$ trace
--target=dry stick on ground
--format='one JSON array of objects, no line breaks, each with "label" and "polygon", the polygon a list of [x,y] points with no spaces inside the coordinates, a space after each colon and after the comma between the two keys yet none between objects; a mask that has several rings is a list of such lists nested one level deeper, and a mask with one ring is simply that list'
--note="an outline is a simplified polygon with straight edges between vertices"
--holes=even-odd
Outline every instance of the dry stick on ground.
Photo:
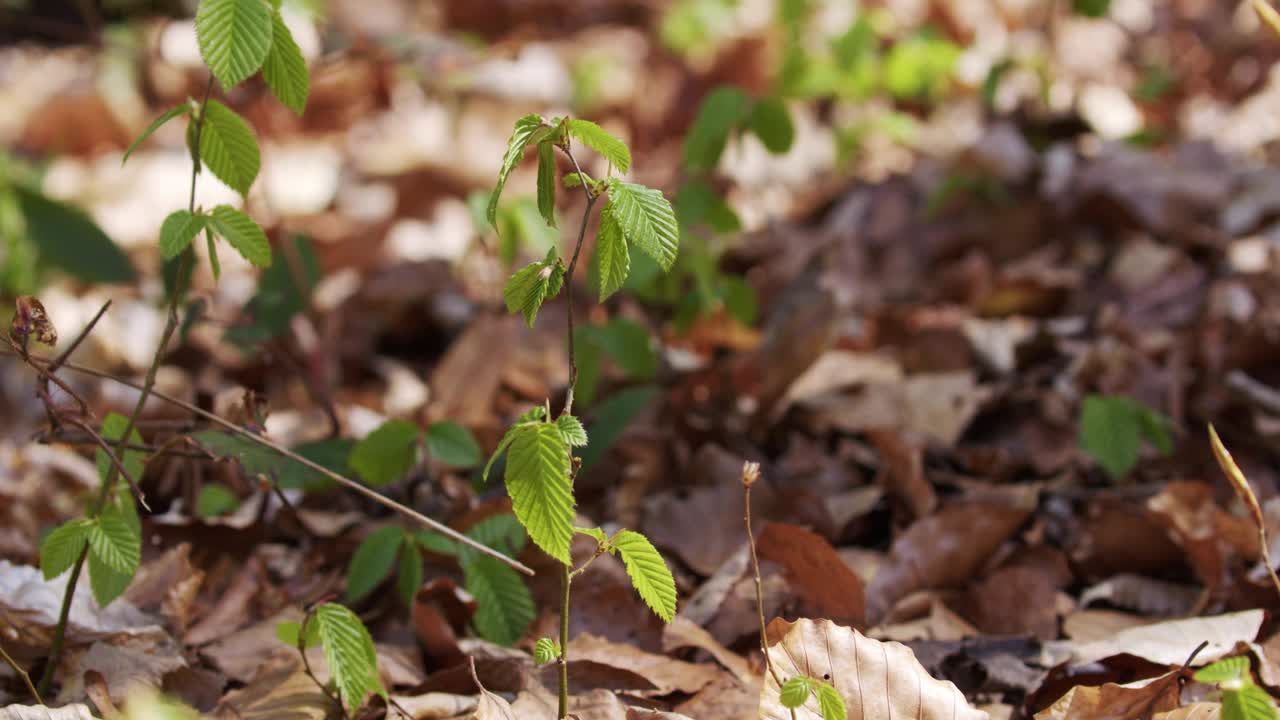
[{"label": "dry stick on ground", "polygon": [[[578,373],[575,356],[574,325],[573,277],[583,244],[590,214],[599,195],[592,191],[580,166],[569,147],[567,138],[560,148],[573,164],[586,199],[586,203],[575,246],[565,275],[567,327],[567,342],[569,366],[569,376],[565,403],[560,415],[571,415]],[[569,641],[569,619],[572,578],[585,569],[585,565],[572,573],[569,565],[561,565],[562,600],[561,607],[559,668],[558,717],[562,720],[567,717],[568,693],[568,668],[567,649]],[[571,446],[568,450],[571,467],[570,483],[572,487],[581,464],[579,459],[575,458]]]},{"label": "dry stick on ground", "polygon": [[41,695],[33,683],[30,676],[7,652],[1,644],[0,647],[0,654],[7,665],[19,675],[23,680],[28,690],[32,695],[35,701],[39,705],[44,705]]},{"label": "dry stick on ground", "polygon": [[1245,476],[1221,441],[1214,427],[1211,423],[1208,428],[1212,450],[1219,465],[1229,479],[1236,494],[1247,507],[1253,522],[1257,528],[1262,557],[1272,582],[1279,594],[1280,592],[1280,577],[1278,577],[1271,559],[1263,512]]},{"label": "dry stick on ground", "polygon": [[[256,434],[188,402],[153,389],[150,396],[183,409],[246,439],[269,449],[320,474],[338,484],[364,496],[431,529],[488,556],[498,559],[521,573],[531,576],[535,573],[527,566],[466,536],[447,526],[314,462],[267,438]],[[106,372],[68,362],[63,365],[69,370],[113,381],[135,389],[141,389],[142,385]],[[33,355],[30,360],[41,363],[47,363],[51,361]],[[1,350],[0,354],[11,354]]]},{"label": "dry stick on ground", "polygon": [[[759,480],[760,474],[759,463],[745,461],[740,478],[744,488],[744,504],[745,510],[744,519],[752,566],[757,604],[757,610],[760,628],[760,642],[767,671],[781,689],[783,683],[772,665],[768,651],[767,628],[764,617],[763,604],[762,583],[753,532],[751,525],[751,506],[750,495],[752,486]],[[793,720],[796,718],[795,708],[791,708],[790,713]]]}]

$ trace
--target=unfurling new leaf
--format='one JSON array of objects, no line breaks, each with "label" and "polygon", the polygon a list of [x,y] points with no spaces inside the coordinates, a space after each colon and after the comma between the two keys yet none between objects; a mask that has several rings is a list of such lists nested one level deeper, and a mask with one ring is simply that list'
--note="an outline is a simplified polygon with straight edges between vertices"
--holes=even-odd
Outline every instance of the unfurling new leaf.
[{"label": "unfurling new leaf", "polygon": [[631,161],[630,151],[624,142],[606,131],[598,125],[590,121],[578,119],[568,119],[567,126],[569,134],[599,154],[607,160],[622,173],[626,173],[630,169]]},{"label": "unfurling new leaf", "polygon": [[544,637],[538,639],[535,645],[534,652],[535,661],[539,664],[543,664],[554,661],[560,657],[561,651],[559,643],[551,638]]},{"label": "unfurling new leaf", "polygon": [[538,312],[544,302],[558,294],[563,284],[565,269],[560,261],[555,248],[551,248],[544,260],[531,263],[511,276],[504,290],[504,300],[509,311],[522,313],[529,327],[532,328]]},{"label": "unfurling new leaf", "polygon": [[496,185],[490,196],[486,214],[488,222],[496,228],[496,219],[498,202],[506,182],[510,174],[523,158],[525,149],[539,130],[546,127],[543,122],[541,116],[534,113],[523,117],[516,121],[512,134],[508,141],[507,149],[503,159]]},{"label": "unfurling new leaf", "polygon": [[167,111],[155,119],[130,145],[126,150],[121,161],[122,165],[126,162],[132,153],[149,137],[167,122],[181,115],[188,115],[190,111],[190,103],[183,103]]}]

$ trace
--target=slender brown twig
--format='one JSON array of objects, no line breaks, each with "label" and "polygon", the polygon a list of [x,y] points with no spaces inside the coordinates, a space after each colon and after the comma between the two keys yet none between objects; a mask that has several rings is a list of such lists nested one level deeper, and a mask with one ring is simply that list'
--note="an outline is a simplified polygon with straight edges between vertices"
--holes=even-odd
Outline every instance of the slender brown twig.
[{"label": "slender brown twig", "polygon": [[0,656],[23,680],[26,686],[37,704],[42,706],[45,704],[42,699],[41,695],[33,683],[30,676],[7,652],[1,644],[0,647]]},{"label": "slender brown twig", "polygon": [[[751,508],[750,495],[752,486],[760,479],[760,468],[758,463],[745,462],[741,474],[741,481],[744,487],[744,500],[745,510],[744,519],[752,566],[757,604],[757,609],[760,631],[760,643],[767,671],[781,689],[782,681],[772,665],[768,650],[767,627],[764,616],[762,584],[758,558],[751,523]],[[796,718],[795,708],[791,708],[790,713],[793,720]]]}]

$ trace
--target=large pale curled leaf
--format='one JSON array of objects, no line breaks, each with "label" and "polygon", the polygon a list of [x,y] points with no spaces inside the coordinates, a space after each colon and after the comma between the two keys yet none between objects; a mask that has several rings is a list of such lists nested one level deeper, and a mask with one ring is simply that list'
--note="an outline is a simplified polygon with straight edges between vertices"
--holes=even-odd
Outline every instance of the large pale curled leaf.
[{"label": "large pale curled leaf", "polygon": [[261,67],[272,45],[272,31],[271,10],[263,0],[200,0],[195,21],[196,34],[202,58],[226,91],[244,80]]},{"label": "large pale curled leaf", "polygon": [[1107,638],[1073,647],[1072,663],[1076,665],[1087,664],[1119,654],[1128,654],[1143,658],[1155,664],[1174,666],[1183,664],[1202,641],[1209,643],[1195,657],[1195,665],[1205,665],[1231,653],[1238,642],[1250,643],[1256,639],[1264,617],[1263,611],[1257,609],[1215,616],[1189,618],[1150,624],[1119,631]]},{"label": "large pale curled leaf", "polygon": [[548,554],[566,564],[570,564],[569,547],[573,534],[574,500],[569,479],[568,449],[557,427],[550,423],[541,423],[520,431],[510,445],[505,478],[514,511],[534,542]]},{"label": "large pale curled leaf", "polygon": [[401,528],[394,526],[386,526],[371,532],[357,548],[348,565],[346,596],[348,601],[353,602],[361,599],[367,595],[387,576],[396,560],[404,534]]},{"label": "large pale curled leaf", "polygon": [[279,12],[272,13],[272,44],[262,66],[263,78],[276,97],[297,115],[302,115],[305,108],[309,91],[309,78],[305,58]]},{"label": "large pale curled leaf", "polygon": [[499,560],[488,556],[477,556],[464,565],[465,587],[477,599],[477,609],[472,621],[477,632],[484,639],[504,645],[512,645],[523,636],[536,614],[532,596],[520,575]]},{"label": "large pale curled leaf", "polygon": [[609,181],[609,204],[613,209],[613,214],[628,242],[652,257],[663,269],[669,271],[674,263],[678,252],[679,230],[672,207],[660,191],[637,184],[623,182],[612,177]]},{"label": "large pale curled leaf", "polygon": [[218,205],[212,210],[208,223],[210,227],[217,235],[225,240],[253,265],[262,268],[269,267],[272,263],[271,247],[263,230],[246,214],[228,205]]},{"label": "large pale curled leaf", "polygon": [[524,152],[531,139],[538,130],[544,127],[542,119],[538,114],[529,114],[516,121],[512,134],[508,142],[507,149],[500,168],[497,182],[491,194],[486,212],[487,221],[496,228],[496,217],[499,198],[510,174],[523,158]]},{"label": "large pale curled leaf", "polygon": [[[880,642],[827,620],[801,619],[793,624],[778,619],[770,624],[770,636],[776,638],[768,650],[771,663],[783,683],[800,674],[830,683],[844,700],[850,720],[879,720],[883,718],[916,718],[920,720],[980,720],[990,716],[969,706],[963,695],[952,683],[938,680],[928,674],[909,648],[897,642]],[[780,703],[778,683],[767,673],[761,692],[759,716],[762,720],[792,720],[791,712]],[[817,720],[823,716],[816,697],[812,697],[794,713],[797,720]]]},{"label": "large pale curled leaf", "polygon": [[205,216],[198,214],[194,214],[184,209],[180,209],[173,212],[165,218],[161,227],[159,244],[162,256],[166,261],[174,258],[182,253],[205,227]]},{"label": "large pale curled leaf", "polygon": [[222,181],[242,195],[246,195],[259,173],[261,161],[259,148],[253,130],[238,114],[218,101],[210,99],[203,110],[203,122],[200,132],[199,152],[202,162]]},{"label": "large pale curled leaf", "polygon": [[76,561],[87,543],[92,521],[81,518],[70,521],[50,532],[40,547],[40,565],[43,576],[47,580],[54,578],[70,568]]},{"label": "large pale curled leaf", "polygon": [[620,553],[631,581],[640,596],[655,614],[667,623],[674,618],[676,606],[676,590],[673,576],[661,556],[648,539],[640,533],[622,529],[613,539],[612,544]]},{"label": "large pale curled leaf", "polygon": [[622,173],[626,173],[629,169],[631,164],[631,157],[629,149],[623,141],[607,132],[597,124],[590,121],[579,119],[569,119],[567,125],[569,134],[599,154],[607,160]]},{"label": "large pale curled leaf", "polygon": [[319,634],[329,669],[344,706],[351,711],[358,709],[371,691],[385,697],[386,693],[378,676],[375,651],[371,637],[357,616],[344,606],[332,603],[326,603],[317,607],[311,622],[319,623]]},{"label": "large pale curled leaf", "polygon": [[630,254],[622,229],[614,215],[611,202],[606,204],[601,212],[596,248],[600,289],[600,301],[604,301],[624,285],[630,269]]}]

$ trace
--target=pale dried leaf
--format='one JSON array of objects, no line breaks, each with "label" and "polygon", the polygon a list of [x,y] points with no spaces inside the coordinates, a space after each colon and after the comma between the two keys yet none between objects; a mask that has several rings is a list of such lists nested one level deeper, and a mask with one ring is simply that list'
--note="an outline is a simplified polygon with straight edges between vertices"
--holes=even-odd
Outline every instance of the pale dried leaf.
[{"label": "pale dried leaf", "polygon": [[1221,715],[1222,704],[1213,702],[1199,702],[1168,712],[1156,713],[1151,720],[1217,720]]},{"label": "pale dried leaf", "polygon": [[1156,713],[1177,710],[1179,703],[1178,671],[1155,678],[1123,685],[1110,683],[1100,686],[1075,686],[1049,707],[1035,715],[1035,720],[1091,720],[1104,717],[1110,720],[1144,720]]},{"label": "pale dried leaf", "polygon": [[631,645],[612,642],[584,632],[569,643],[568,656],[572,662],[591,661],[633,672],[654,685],[652,694],[660,696],[676,692],[692,694],[714,681],[719,672],[714,666],[684,662],[662,655],[644,652]]},{"label": "pale dried leaf", "polygon": [[0,720],[96,720],[87,705],[78,703],[55,708],[51,708],[44,706],[29,706],[13,704],[0,708]]},{"label": "pale dried leaf", "polygon": [[680,616],[664,627],[662,641],[664,652],[684,647],[693,647],[706,651],[740,681],[746,683],[756,680],[758,676],[752,671],[746,659],[730,650],[716,640],[708,631],[685,618]]},{"label": "pale dried leaf", "polygon": [[391,698],[415,720],[442,720],[446,718],[453,718],[476,710],[478,706],[478,698],[471,696],[437,692],[431,692],[414,696],[402,695],[392,695]]},{"label": "pale dried leaf", "polygon": [[[770,625],[770,636],[779,638],[769,647],[769,658],[778,680],[766,674],[760,697],[760,719],[765,720],[791,720],[791,712],[780,703],[780,683],[801,674],[831,683],[845,700],[850,720],[867,720],[892,717],[913,717],[921,720],[986,719],[988,715],[971,707],[954,684],[931,677],[917,660],[912,650],[899,643],[873,640],[850,628],[840,626],[828,620],[802,619],[794,623],[776,620]],[[812,699],[796,712],[795,718],[815,720],[821,717]]]},{"label": "pale dried leaf", "polygon": [[1108,638],[1078,646],[1073,650],[1072,662],[1077,665],[1086,664],[1120,654],[1128,654],[1143,658],[1159,665],[1177,666],[1183,664],[1201,642],[1209,643],[1195,656],[1194,665],[1199,667],[1232,653],[1237,642],[1250,643],[1256,638],[1264,618],[1263,610],[1249,610],[1240,612],[1208,617],[1200,617],[1156,623],[1121,631]]}]

